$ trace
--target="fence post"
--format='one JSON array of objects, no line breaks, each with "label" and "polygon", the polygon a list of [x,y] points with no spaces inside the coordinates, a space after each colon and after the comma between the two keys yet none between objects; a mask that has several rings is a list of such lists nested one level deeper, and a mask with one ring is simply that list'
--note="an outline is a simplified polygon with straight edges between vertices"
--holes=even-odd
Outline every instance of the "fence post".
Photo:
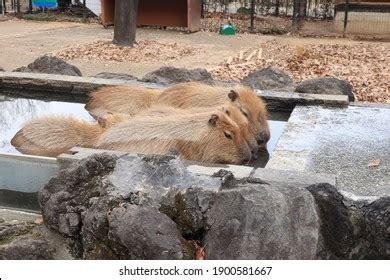
[{"label": "fence post", "polygon": [[3,15],[6,15],[6,2],[5,1],[7,0],[2,0],[3,4]]},{"label": "fence post", "polygon": [[344,38],[346,35],[346,31],[348,19],[348,14],[349,4],[349,0],[346,0],[345,5],[345,10],[344,21],[343,36]]},{"label": "fence post", "polygon": [[250,17],[251,15],[250,22],[250,28],[251,32],[254,32],[254,20],[255,4],[255,0],[251,0],[251,13]]},{"label": "fence post", "polygon": [[16,0],[16,12],[18,16],[20,13],[20,0]]},{"label": "fence post", "polygon": [[0,3],[0,14],[3,14],[3,1],[1,0]]},{"label": "fence post", "polygon": [[31,13],[32,13],[32,0],[29,0],[29,7],[28,12]]},{"label": "fence post", "polygon": [[83,22],[86,22],[86,0],[83,0]]}]

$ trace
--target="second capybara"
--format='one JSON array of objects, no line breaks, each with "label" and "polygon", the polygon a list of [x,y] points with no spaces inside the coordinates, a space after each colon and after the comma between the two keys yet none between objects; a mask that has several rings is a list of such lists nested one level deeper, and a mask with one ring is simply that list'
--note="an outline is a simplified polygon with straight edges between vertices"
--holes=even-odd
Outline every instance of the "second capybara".
[{"label": "second capybara", "polygon": [[116,86],[105,86],[91,93],[90,98],[84,108],[95,118],[104,116],[108,113],[121,113],[131,115],[133,115],[150,107],[154,104],[158,94],[163,91],[160,89],[151,89],[135,85],[120,85]]},{"label": "second capybara", "polygon": [[158,89],[149,89],[138,86],[111,86],[105,87],[91,94],[91,97],[85,108],[95,117],[108,112],[134,115],[152,106],[166,105],[184,109],[200,107],[213,107],[220,106],[229,101],[236,106],[248,120],[251,132],[256,138],[258,144],[261,148],[265,148],[270,136],[270,132],[267,119],[267,110],[264,103],[250,88],[238,85],[232,88],[206,85],[199,82],[188,82],[172,86],[164,90]]},{"label": "second capybara", "polygon": [[122,122],[128,119],[128,115],[114,114],[109,114],[104,117],[100,117],[97,122],[91,122],[80,120],[70,116],[47,116],[34,119],[26,123],[15,135],[11,140],[11,144],[19,151],[24,154],[42,156],[55,157],[67,151],[73,147],[77,146],[89,148],[94,148],[99,137],[108,129],[119,122]]},{"label": "second capybara", "polygon": [[173,152],[178,153],[182,159],[214,163],[227,163],[238,164],[244,162],[248,162],[251,158],[251,152],[247,143],[243,137],[237,124],[231,120],[227,114],[220,110],[210,113],[186,114],[173,114],[162,117],[157,115],[153,116],[145,116],[141,115],[133,117],[127,121],[115,125],[104,133],[97,143],[97,148],[123,151],[125,152],[145,154],[167,154]]}]

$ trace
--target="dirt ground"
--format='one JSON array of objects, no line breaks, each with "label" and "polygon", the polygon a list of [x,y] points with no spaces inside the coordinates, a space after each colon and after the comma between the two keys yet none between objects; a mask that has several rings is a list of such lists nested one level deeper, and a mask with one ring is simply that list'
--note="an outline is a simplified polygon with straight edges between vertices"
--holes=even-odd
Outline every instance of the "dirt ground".
[{"label": "dirt ground", "polygon": [[[188,34],[175,31],[140,28],[137,32],[137,41],[154,40],[162,43],[171,44],[175,43],[194,47],[199,50],[194,54],[167,61],[134,63],[130,62],[114,62],[98,60],[87,60],[80,58],[67,61],[79,68],[85,76],[93,75],[102,72],[111,72],[126,73],[141,77],[145,74],[162,66],[171,66],[191,68],[201,67],[208,69],[212,69],[224,63],[230,56],[234,56],[241,51],[258,48],[259,45],[272,40],[281,46],[301,46],[317,44],[330,45],[353,45],[364,44],[367,48],[381,46],[390,49],[390,42],[362,42],[337,38],[301,38],[289,36],[278,36],[251,34],[239,34],[235,36],[222,36],[216,33],[200,32]],[[113,36],[113,28],[106,29],[97,24],[86,24],[62,22],[38,22],[19,20],[0,21],[0,67],[9,71],[28,64],[40,56],[49,53],[56,52],[67,47],[86,44],[102,40],[111,40]]]}]

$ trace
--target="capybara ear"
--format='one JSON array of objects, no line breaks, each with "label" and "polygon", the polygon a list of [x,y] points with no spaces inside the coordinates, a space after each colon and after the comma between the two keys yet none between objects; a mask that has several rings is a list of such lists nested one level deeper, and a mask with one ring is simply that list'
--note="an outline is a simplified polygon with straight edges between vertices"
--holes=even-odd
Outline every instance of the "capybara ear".
[{"label": "capybara ear", "polygon": [[209,124],[213,126],[216,126],[216,124],[219,118],[218,115],[214,114],[212,114],[209,120]]},{"label": "capybara ear", "polygon": [[107,124],[107,118],[99,116],[97,119],[97,121],[100,127],[105,128]]},{"label": "capybara ear", "polygon": [[228,94],[229,99],[233,102],[237,99],[239,95],[235,90],[231,90]]}]

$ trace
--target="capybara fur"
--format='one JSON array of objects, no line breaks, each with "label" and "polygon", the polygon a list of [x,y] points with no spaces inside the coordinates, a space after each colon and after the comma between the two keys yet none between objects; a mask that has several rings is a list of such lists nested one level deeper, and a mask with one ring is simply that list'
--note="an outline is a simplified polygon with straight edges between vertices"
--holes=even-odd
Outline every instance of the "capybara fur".
[{"label": "capybara fur", "polygon": [[[214,111],[222,111],[228,115],[238,126],[240,130],[242,136],[247,142],[253,154],[255,154],[258,150],[258,145],[255,136],[251,132],[248,120],[240,111],[239,109],[232,104],[227,103],[222,106],[220,106],[213,108],[207,108],[203,107],[184,109],[176,108],[168,106],[154,106],[149,109],[142,112],[135,116],[163,117],[177,115],[179,116],[185,114],[189,115],[192,114],[195,116],[199,116],[200,113],[207,114]],[[121,117],[122,120],[125,117]]]},{"label": "capybara fur", "polygon": [[103,132],[119,122],[127,120],[129,116],[117,114],[109,115],[99,118],[98,123],[79,120],[73,117],[55,116],[48,116],[34,119],[26,123],[15,135],[11,140],[11,144],[19,151],[24,154],[43,156],[55,157],[63,153],[76,146],[91,148],[95,147],[98,139]]},{"label": "capybara fur", "polygon": [[245,139],[241,136],[241,132],[237,124],[231,120],[229,116],[220,110],[210,113],[188,114],[175,114],[162,117],[157,115],[153,116],[135,116],[126,122],[115,125],[104,133],[97,143],[97,147],[103,149],[117,150],[131,153],[150,154],[166,154],[174,152],[179,154],[182,159],[214,163],[229,163],[238,164],[244,162],[248,162],[251,158],[251,151]]},{"label": "capybara fur", "polygon": [[149,89],[138,86],[111,86],[102,88],[91,94],[91,98],[85,108],[95,117],[106,114],[108,112],[134,115],[152,106],[166,105],[184,109],[200,107],[206,107],[211,108],[223,105],[227,102],[230,102],[236,106],[248,120],[251,133],[255,136],[258,144],[261,148],[265,148],[270,137],[270,133],[267,118],[267,110],[264,103],[250,88],[238,85],[232,88],[212,86],[196,82],[188,82],[172,86],[164,90],[158,89]]},{"label": "capybara fur", "polygon": [[90,98],[84,108],[95,118],[103,116],[109,113],[121,113],[131,115],[133,115],[150,107],[154,104],[158,94],[163,91],[160,89],[151,89],[135,85],[128,86],[124,85],[120,85],[116,86],[109,86],[103,87],[91,93]]}]

